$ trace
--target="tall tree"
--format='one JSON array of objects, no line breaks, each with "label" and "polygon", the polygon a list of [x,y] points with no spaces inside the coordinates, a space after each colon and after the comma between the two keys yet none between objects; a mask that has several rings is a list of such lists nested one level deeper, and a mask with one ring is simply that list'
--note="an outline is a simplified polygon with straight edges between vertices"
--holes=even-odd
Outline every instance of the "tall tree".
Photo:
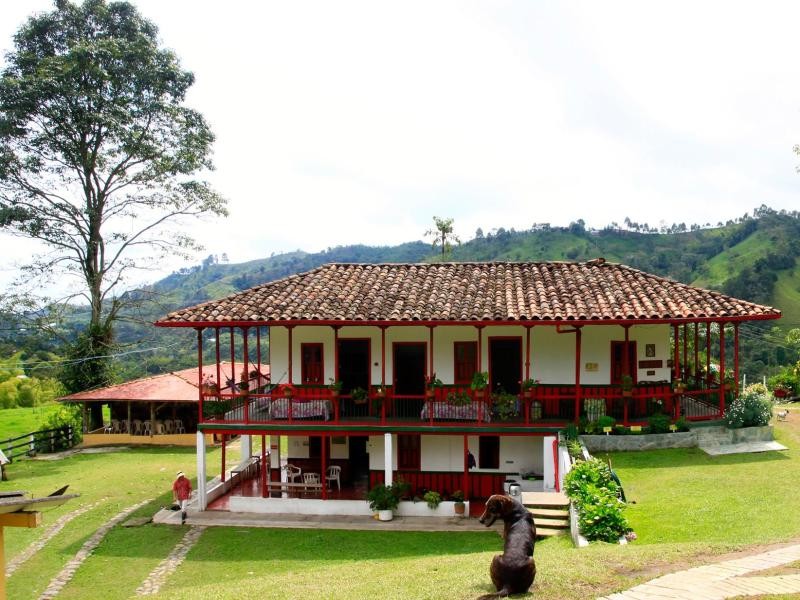
[{"label": "tall tree", "polygon": [[[128,3],[87,0],[81,5],[56,0],[54,11],[31,17],[17,32],[0,81],[0,227],[10,234],[42,241],[51,251],[34,258],[23,273],[36,279],[62,274],[78,276],[80,293],[90,305],[90,320],[75,349],[80,356],[107,356],[113,342],[113,324],[126,300],[119,289],[132,269],[143,268],[169,254],[184,254],[198,246],[188,237],[169,230],[178,219],[208,213],[226,215],[225,200],[196,175],[213,168],[210,157],[213,134],[201,114],[184,105],[185,96],[194,80],[193,73],[183,70],[173,52],[160,48],[156,27]],[[72,389],[106,383],[107,371],[94,366],[69,384]]]},{"label": "tall tree", "polygon": [[433,249],[440,245],[442,258],[445,258],[452,250],[452,243],[460,244],[460,239],[455,235],[453,226],[454,218],[441,218],[434,215],[433,220],[436,228],[426,231],[425,236],[433,238],[432,243]]}]

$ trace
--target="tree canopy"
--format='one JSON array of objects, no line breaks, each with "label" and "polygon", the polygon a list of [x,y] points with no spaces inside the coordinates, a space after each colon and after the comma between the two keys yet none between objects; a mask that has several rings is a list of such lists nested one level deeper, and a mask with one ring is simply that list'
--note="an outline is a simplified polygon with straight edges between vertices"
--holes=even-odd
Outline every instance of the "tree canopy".
[{"label": "tree canopy", "polygon": [[87,0],[81,5],[58,0],[53,11],[31,17],[17,32],[0,81],[0,226],[8,233],[41,241],[52,250],[34,258],[24,272],[37,278],[60,274],[78,276],[80,293],[92,308],[86,335],[89,354],[106,354],[113,338],[112,326],[124,301],[119,289],[132,269],[143,268],[167,254],[182,253],[197,247],[193,240],[170,229],[178,219],[208,213],[226,215],[225,200],[196,175],[213,168],[210,156],[214,136],[202,115],[184,104],[186,93],[195,80],[191,72],[182,69],[174,52],[160,47],[156,27],[128,3]]},{"label": "tree canopy", "polygon": [[455,235],[453,226],[454,218],[441,218],[434,215],[433,220],[436,228],[426,231],[425,236],[433,238],[432,245],[434,249],[440,245],[442,258],[444,258],[451,252],[453,243],[460,244],[460,239]]}]

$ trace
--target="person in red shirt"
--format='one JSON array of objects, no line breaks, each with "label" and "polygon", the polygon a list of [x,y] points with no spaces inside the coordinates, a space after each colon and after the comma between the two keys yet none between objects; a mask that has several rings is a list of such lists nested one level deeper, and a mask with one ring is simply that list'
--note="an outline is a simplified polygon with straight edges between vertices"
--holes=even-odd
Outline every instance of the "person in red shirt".
[{"label": "person in red shirt", "polygon": [[191,482],[185,477],[184,473],[181,471],[177,473],[177,477],[172,486],[173,496],[174,501],[179,504],[181,512],[181,523],[185,524],[187,514],[186,509],[192,490]]}]

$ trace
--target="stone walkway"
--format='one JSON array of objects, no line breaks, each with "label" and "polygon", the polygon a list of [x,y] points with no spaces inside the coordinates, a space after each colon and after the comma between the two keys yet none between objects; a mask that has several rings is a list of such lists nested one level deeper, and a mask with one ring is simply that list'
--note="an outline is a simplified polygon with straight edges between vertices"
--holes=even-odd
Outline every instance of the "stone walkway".
[{"label": "stone walkway", "polygon": [[663,600],[667,598],[691,600],[715,600],[743,596],[755,596],[779,594],[800,594],[800,574],[768,576],[745,576],[752,573],[800,561],[800,543],[790,546],[742,558],[730,560],[669,574],[652,580],[623,592],[610,595],[600,600]]},{"label": "stone walkway", "polygon": [[6,568],[6,577],[8,577],[16,571],[19,567],[36,554],[40,550],[72,520],[77,517],[94,508],[103,502],[105,498],[92,504],[84,506],[61,517],[43,533],[41,537],[32,543],[23,551],[8,562]]},{"label": "stone walkway", "polygon": [[136,596],[143,596],[158,593],[169,575],[173,573],[181,564],[189,551],[197,542],[206,527],[200,526],[195,527],[190,527],[182,539],[165,559],[150,573],[145,581],[136,589]]},{"label": "stone walkway", "polygon": [[102,526],[87,540],[76,554],[67,564],[62,571],[51,580],[44,592],[40,595],[39,600],[49,600],[56,597],[66,584],[70,581],[81,564],[86,560],[102,541],[109,531],[134,511],[151,501],[152,500],[146,500],[129,507],[119,513]]}]

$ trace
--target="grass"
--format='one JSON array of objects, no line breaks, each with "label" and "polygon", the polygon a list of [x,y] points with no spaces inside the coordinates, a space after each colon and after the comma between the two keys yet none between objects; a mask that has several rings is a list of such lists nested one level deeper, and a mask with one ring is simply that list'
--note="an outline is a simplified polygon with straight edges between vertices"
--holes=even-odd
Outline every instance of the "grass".
[{"label": "grass", "polygon": [[[694,449],[611,454],[610,458],[633,503],[626,512],[640,539],[628,546],[597,544],[577,550],[565,538],[540,541],[536,548],[537,576],[534,596],[545,599],[592,598],[627,588],[667,572],[711,561],[723,553],[800,538],[800,512],[791,510],[794,484],[800,477],[800,416],[778,424],[778,439],[791,448],[788,452],[711,458]],[[168,580],[156,598],[341,598],[364,597],[401,598],[471,598],[492,591],[488,576],[488,565],[503,543],[495,532],[375,532],[232,527],[207,529],[180,568]],[[151,514],[169,501],[169,486],[176,469],[191,471],[195,461],[192,450],[150,448],[117,453],[80,455],[59,461],[21,461],[13,465],[11,486],[46,493],[68,481],[82,495],[81,503],[101,501],[100,506],[72,522],[38,554],[8,580],[9,598],[35,598],[98,526],[125,507],[148,497],[154,500],[138,513]],[[185,528],[147,525],[133,528],[115,527],[60,594],[60,598],[128,598],[184,534]],[[42,530],[7,530],[7,557],[15,555]],[[78,508],[76,503],[45,515],[45,528],[62,513]],[[218,464],[218,449],[209,455],[209,466]]]},{"label": "grass", "polygon": [[58,406],[55,402],[37,407],[29,408],[0,409],[0,440],[4,440],[26,434],[40,429],[45,423],[51,414],[58,410]]}]

